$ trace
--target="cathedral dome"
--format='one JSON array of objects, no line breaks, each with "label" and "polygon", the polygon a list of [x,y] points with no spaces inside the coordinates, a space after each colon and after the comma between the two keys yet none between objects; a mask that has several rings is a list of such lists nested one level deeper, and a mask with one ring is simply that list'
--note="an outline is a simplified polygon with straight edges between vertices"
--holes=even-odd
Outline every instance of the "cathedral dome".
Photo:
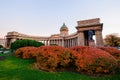
[{"label": "cathedral dome", "polygon": [[68,28],[65,24],[64,22],[60,29],[60,31],[67,30],[68,32]]}]

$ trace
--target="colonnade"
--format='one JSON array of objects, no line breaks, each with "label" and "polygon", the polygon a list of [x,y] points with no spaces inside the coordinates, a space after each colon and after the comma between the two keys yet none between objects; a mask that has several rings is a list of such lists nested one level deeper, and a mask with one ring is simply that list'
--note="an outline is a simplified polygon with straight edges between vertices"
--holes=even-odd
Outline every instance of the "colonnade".
[{"label": "colonnade", "polygon": [[65,47],[64,46],[64,39],[49,39],[45,40],[41,40],[38,42],[41,42],[48,46],[49,45],[57,45]]},{"label": "colonnade", "polygon": [[[52,45],[56,45],[68,48],[70,47],[77,46],[91,46],[89,44],[87,45],[85,42],[86,40],[84,36],[85,36],[84,31],[80,31],[82,32],[79,32],[74,35],[65,37],[57,38],[53,38],[49,37],[45,38],[40,37],[36,39],[37,38],[31,38],[33,37],[29,38],[29,39],[35,40],[43,43],[47,46]],[[102,31],[100,30],[95,30],[95,34],[96,44],[94,45],[99,46],[103,46]],[[17,40],[22,39],[28,39],[28,38],[28,37],[14,38],[10,37],[12,38],[7,38],[7,46],[10,46],[11,43]]]},{"label": "colonnade", "polygon": [[64,47],[70,48],[68,47],[78,46],[78,37],[74,37],[76,38],[65,39],[65,46]]},{"label": "colonnade", "polygon": [[42,40],[38,42],[41,42],[48,46],[51,45],[56,45],[68,48],[74,46],[78,46],[78,37],[74,37],[76,38],[72,38],[64,39],[66,38],[60,39],[54,39]]},{"label": "colonnade", "polygon": [[[73,36],[73,37],[59,38],[51,38],[49,37],[46,39],[41,38],[37,39],[29,38],[29,39],[34,40],[44,43],[46,46],[52,45],[56,45],[64,47],[69,48],[69,47],[78,46],[78,42],[79,44],[78,39],[79,36]],[[20,37],[22,38],[7,38],[7,46],[9,47],[11,43],[17,40],[26,39],[28,39],[27,37],[22,37],[24,38]]]}]

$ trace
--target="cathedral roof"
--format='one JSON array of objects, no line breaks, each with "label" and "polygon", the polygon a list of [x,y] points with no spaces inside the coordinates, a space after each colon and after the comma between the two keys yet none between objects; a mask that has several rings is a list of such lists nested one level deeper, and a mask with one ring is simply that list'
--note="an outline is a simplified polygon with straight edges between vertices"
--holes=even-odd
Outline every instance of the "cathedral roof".
[{"label": "cathedral roof", "polygon": [[60,29],[60,31],[63,30],[68,30],[68,28],[65,24],[64,22]]}]

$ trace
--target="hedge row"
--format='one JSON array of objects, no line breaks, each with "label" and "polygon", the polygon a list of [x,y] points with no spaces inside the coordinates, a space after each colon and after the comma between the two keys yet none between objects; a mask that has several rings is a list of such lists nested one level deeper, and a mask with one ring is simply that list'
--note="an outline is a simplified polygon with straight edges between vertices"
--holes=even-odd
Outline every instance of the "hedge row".
[{"label": "hedge row", "polygon": [[89,47],[85,46],[81,46],[73,47],[68,49],[63,47],[57,46],[42,46],[37,48],[35,47],[26,47],[20,48],[16,50],[15,54],[17,57],[26,58],[34,58],[36,59],[36,63],[35,61],[34,66],[38,69],[49,71],[67,70],[69,70],[77,72],[85,72],[89,74],[99,74],[99,73],[103,74],[103,73],[107,74],[114,73],[118,67],[118,63],[116,57],[113,57],[112,55],[105,51],[97,48]]},{"label": "hedge row", "polygon": [[40,42],[33,40],[25,39],[21,39],[23,40],[17,40],[14,42],[12,42],[10,48],[13,50],[19,49],[19,48],[27,46],[32,46],[37,47],[45,45],[41,42]]}]

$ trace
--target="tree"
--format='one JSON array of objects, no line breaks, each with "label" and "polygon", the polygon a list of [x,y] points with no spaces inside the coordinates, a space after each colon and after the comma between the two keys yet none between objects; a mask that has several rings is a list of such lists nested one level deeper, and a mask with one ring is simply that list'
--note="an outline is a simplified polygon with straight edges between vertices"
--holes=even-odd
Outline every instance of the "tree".
[{"label": "tree", "polygon": [[111,34],[109,35],[107,35],[104,40],[105,40],[105,44],[108,46],[113,46],[111,47],[120,46],[120,37],[116,36],[118,35]]},{"label": "tree", "polygon": [[14,50],[15,50],[22,47],[28,46],[32,46],[37,47],[45,45],[44,44],[40,42],[33,40],[24,39],[22,40],[16,40],[15,42],[11,43],[11,44],[10,48]]}]

